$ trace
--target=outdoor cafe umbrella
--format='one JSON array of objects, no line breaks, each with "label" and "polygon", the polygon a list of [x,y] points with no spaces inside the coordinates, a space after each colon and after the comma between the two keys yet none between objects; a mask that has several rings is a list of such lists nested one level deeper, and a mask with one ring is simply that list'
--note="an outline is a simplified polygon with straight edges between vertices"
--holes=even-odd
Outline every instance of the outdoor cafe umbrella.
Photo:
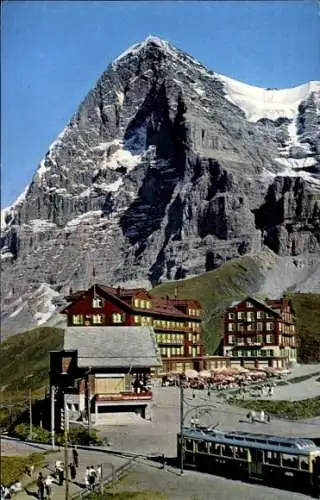
[{"label": "outdoor cafe umbrella", "polygon": [[185,376],[188,378],[195,378],[199,376],[197,375],[199,375],[197,371],[193,369],[187,369],[185,372]]},{"label": "outdoor cafe umbrella", "polygon": [[211,372],[208,370],[201,370],[199,373],[200,377],[207,378],[211,378]]}]

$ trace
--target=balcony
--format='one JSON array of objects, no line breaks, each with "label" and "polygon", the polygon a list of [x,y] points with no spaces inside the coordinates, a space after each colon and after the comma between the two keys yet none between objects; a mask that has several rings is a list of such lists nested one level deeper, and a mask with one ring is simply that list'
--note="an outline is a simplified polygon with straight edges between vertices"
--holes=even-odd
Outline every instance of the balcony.
[{"label": "balcony", "polygon": [[164,331],[179,331],[184,332],[189,330],[189,328],[185,324],[182,326],[164,326],[152,324],[150,325],[142,325],[141,323],[141,326],[152,326],[155,331],[159,331],[157,330]]},{"label": "balcony", "polygon": [[184,343],[184,339],[178,339],[180,340],[172,339],[168,339],[164,340],[158,340],[157,342],[160,347],[165,347],[169,345],[183,345]]},{"label": "balcony", "polygon": [[129,392],[123,392],[116,394],[96,394],[96,402],[115,401],[123,402],[126,401],[147,401],[152,400],[153,395],[152,391],[140,392],[141,393],[131,392],[127,391]]}]

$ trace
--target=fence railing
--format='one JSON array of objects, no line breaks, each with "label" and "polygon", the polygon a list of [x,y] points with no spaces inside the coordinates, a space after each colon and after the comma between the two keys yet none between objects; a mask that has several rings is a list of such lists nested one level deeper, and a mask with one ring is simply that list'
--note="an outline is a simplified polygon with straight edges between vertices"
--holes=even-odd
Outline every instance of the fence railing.
[{"label": "fence railing", "polygon": [[[99,493],[97,492],[102,492],[103,488],[110,485],[115,482],[123,478],[129,471],[133,466],[135,461],[137,460],[138,456],[135,456],[117,468],[112,467],[112,472],[106,478],[102,478],[99,482],[95,484],[94,492]],[[70,497],[74,500],[78,499],[81,500],[91,494],[94,491],[86,489],[76,493]]]}]

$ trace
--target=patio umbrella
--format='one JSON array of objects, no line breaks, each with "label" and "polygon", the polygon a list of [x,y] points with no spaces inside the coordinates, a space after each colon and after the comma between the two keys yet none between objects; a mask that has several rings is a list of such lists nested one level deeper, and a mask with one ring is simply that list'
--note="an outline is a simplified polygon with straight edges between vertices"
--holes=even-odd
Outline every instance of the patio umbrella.
[{"label": "patio umbrella", "polygon": [[199,375],[197,371],[193,369],[187,369],[185,372],[186,377],[191,378],[199,377],[197,376]]},{"label": "patio umbrella", "polygon": [[201,370],[199,373],[200,376],[206,378],[211,378],[211,372],[208,370]]}]

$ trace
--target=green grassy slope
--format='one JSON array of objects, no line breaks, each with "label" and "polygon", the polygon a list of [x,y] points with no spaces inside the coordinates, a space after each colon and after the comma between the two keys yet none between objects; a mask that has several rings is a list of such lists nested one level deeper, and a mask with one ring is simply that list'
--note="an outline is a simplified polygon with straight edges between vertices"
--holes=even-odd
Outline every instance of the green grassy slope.
[{"label": "green grassy slope", "polygon": [[299,358],[301,362],[316,361],[320,362],[320,294],[304,293],[299,293],[293,294],[291,293],[286,295],[290,297],[292,307],[296,316],[296,323]]},{"label": "green grassy slope", "polygon": [[170,282],[164,283],[154,288],[151,293],[157,296],[165,296],[174,297],[174,290],[178,285],[178,298],[193,298],[199,300],[203,308],[203,329],[206,346],[209,354],[214,354],[219,345],[223,330],[223,326],[222,315],[225,309],[232,301],[244,298],[248,295],[257,293],[262,283],[263,279],[259,266],[256,260],[249,256],[245,256],[232,261],[228,262],[219,268],[196,277],[177,282]]},{"label": "green grassy slope", "polygon": [[[30,388],[32,391],[32,396],[33,400],[43,397],[45,391],[45,387],[48,386],[49,354],[50,350],[60,349],[63,344],[63,330],[51,327],[38,327],[38,328],[10,337],[2,343],[0,345],[1,387],[1,405],[14,405],[11,411],[13,416],[20,414],[26,407],[28,403],[29,393]],[[0,411],[0,423],[8,417],[8,408],[2,408]]]},{"label": "green grassy slope", "polygon": [[[168,296],[173,299],[176,286],[178,293],[178,298],[193,298],[199,300],[203,308],[203,323],[204,339],[208,354],[215,354],[222,338],[223,332],[223,326],[222,315],[225,308],[235,300],[240,300],[251,294],[259,297],[258,291],[263,281],[258,262],[250,256],[244,256],[226,264],[215,270],[196,277],[177,282],[170,282],[164,283],[154,288],[151,293],[157,296]],[[299,359],[303,362],[320,362],[320,294],[289,294],[294,311],[296,315]]]},{"label": "green grassy slope", "polygon": [[18,391],[30,388],[34,390],[41,388],[44,385],[48,384],[49,350],[53,350],[61,348],[63,343],[63,329],[48,327],[38,327],[38,328],[19,334],[10,337],[0,345],[0,360],[2,384],[6,386],[5,391]]}]

